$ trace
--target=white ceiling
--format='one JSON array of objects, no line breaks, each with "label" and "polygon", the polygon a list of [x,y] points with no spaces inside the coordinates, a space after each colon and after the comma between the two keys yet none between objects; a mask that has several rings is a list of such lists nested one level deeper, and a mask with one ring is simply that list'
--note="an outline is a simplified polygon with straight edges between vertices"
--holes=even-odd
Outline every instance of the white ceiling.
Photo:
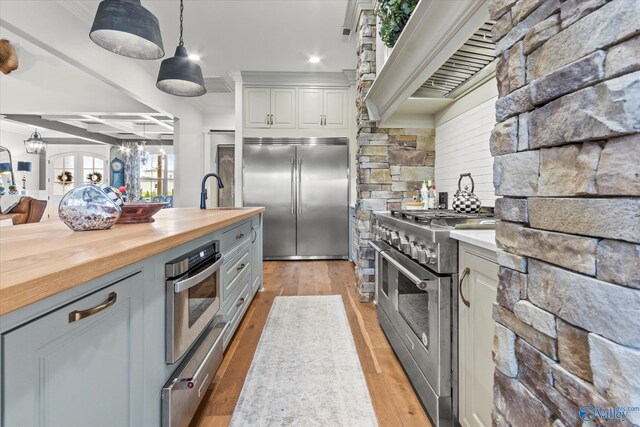
[{"label": "white ceiling", "polygon": [[[344,38],[341,32],[348,0],[185,0],[184,41],[190,53],[199,54],[204,77],[222,77],[233,92],[235,85],[229,74],[236,71],[338,72],[356,67],[355,38]],[[21,38],[5,28],[0,27],[0,36],[8,38],[17,45],[21,62],[18,70],[0,79],[0,114],[33,114],[118,138],[129,138],[144,131],[143,121],[147,123],[148,137],[171,139],[171,130],[142,116],[154,116],[156,111],[51,53]],[[142,0],[142,4],[159,18],[167,58],[172,56],[178,41],[179,0]],[[55,0],[77,25],[77,33],[88,34],[99,0]],[[211,93],[188,100],[206,114],[233,115],[235,99],[232,93]],[[125,59],[136,62],[149,73],[149,83],[154,84],[161,61],[142,61]],[[37,14],[43,2],[33,1],[20,1],[20,13]],[[50,37],[42,41],[57,50],[55,17],[51,19]],[[317,64],[308,63],[309,56],[318,56],[322,60]],[[109,117],[119,113],[128,113],[131,119]],[[16,3],[11,0],[1,0],[4,4]]]},{"label": "white ceiling", "polygon": [[[342,28],[348,0],[184,0],[184,41],[189,53],[198,54],[201,58],[200,63],[205,77],[222,77],[233,91],[234,83],[228,73],[235,71],[339,71],[356,68],[355,38],[343,39]],[[179,38],[179,0],[142,0],[142,4],[159,19],[165,51],[164,59],[173,56]],[[233,94],[210,93],[192,100],[206,113],[226,113],[233,112],[234,99]],[[76,10],[78,16],[84,16],[84,25],[89,25],[86,18],[95,14],[99,0],[62,0]],[[152,75],[156,74],[161,61],[149,61],[148,67]],[[322,60],[317,64],[308,63],[309,56],[318,56]]]}]

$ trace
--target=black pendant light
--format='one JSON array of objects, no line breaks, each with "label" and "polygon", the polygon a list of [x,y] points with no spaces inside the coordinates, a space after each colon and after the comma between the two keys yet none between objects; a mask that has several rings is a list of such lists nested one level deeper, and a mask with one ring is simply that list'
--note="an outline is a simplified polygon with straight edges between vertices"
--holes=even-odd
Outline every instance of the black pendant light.
[{"label": "black pendant light", "polygon": [[178,96],[191,97],[200,96],[206,93],[202,71],[199,65],[190,59],[183,42],[183,0],[180,0],[180,39],[174,57],[166,59],[162,61],[156,85],[158,89],[170,94]]},{"label": "black pendant light", "polygon": [[163,58],[164,52],[158,19],[149,11],[142,6],[140,0],[104,0],[99,4],[89,36],[96,44],[117,54],[133,58],[149,60]]}]

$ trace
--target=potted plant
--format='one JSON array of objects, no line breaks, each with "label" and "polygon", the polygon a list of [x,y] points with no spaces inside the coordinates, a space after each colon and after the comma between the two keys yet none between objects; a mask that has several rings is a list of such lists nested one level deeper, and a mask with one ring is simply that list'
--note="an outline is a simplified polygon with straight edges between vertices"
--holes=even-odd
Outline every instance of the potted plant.
[{"label": "potted plant", "polygon": [[394,47],[398,39],[417,4],[419,0],[379,0],[376,13],[380,20],[380,25],[379,32],[381,39],[386,46],[390,48]]}]

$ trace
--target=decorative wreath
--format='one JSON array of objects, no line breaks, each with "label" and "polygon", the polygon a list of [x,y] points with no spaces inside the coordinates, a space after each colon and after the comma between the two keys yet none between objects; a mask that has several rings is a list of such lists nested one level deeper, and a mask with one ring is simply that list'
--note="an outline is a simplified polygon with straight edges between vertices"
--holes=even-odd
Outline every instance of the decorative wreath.
[{"label": "decorative wreath", "polygon": [[73,180],[73,176],[72,172],[68,171],[63,171],[61,174],[56,177],[58,182],[65,184],[67,183],[71,183]]},{"label": "decorative wreath", "polygon": [[87,180],[88,180],[93,184],[98,184],[102,182],[103,175],[99,172],[95,171],[87,175]]}]

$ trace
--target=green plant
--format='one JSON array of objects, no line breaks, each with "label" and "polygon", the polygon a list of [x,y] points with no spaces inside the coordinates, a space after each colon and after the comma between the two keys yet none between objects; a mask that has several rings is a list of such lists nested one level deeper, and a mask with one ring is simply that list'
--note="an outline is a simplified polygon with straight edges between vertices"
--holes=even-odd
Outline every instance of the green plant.
[{"label": "green plant", "polygon": [[382,41],[388,48],[393,48],[415,8],[419,0],[380,0],[376,12],[377,15],[380,19],[380,26],[379,33]]}]

